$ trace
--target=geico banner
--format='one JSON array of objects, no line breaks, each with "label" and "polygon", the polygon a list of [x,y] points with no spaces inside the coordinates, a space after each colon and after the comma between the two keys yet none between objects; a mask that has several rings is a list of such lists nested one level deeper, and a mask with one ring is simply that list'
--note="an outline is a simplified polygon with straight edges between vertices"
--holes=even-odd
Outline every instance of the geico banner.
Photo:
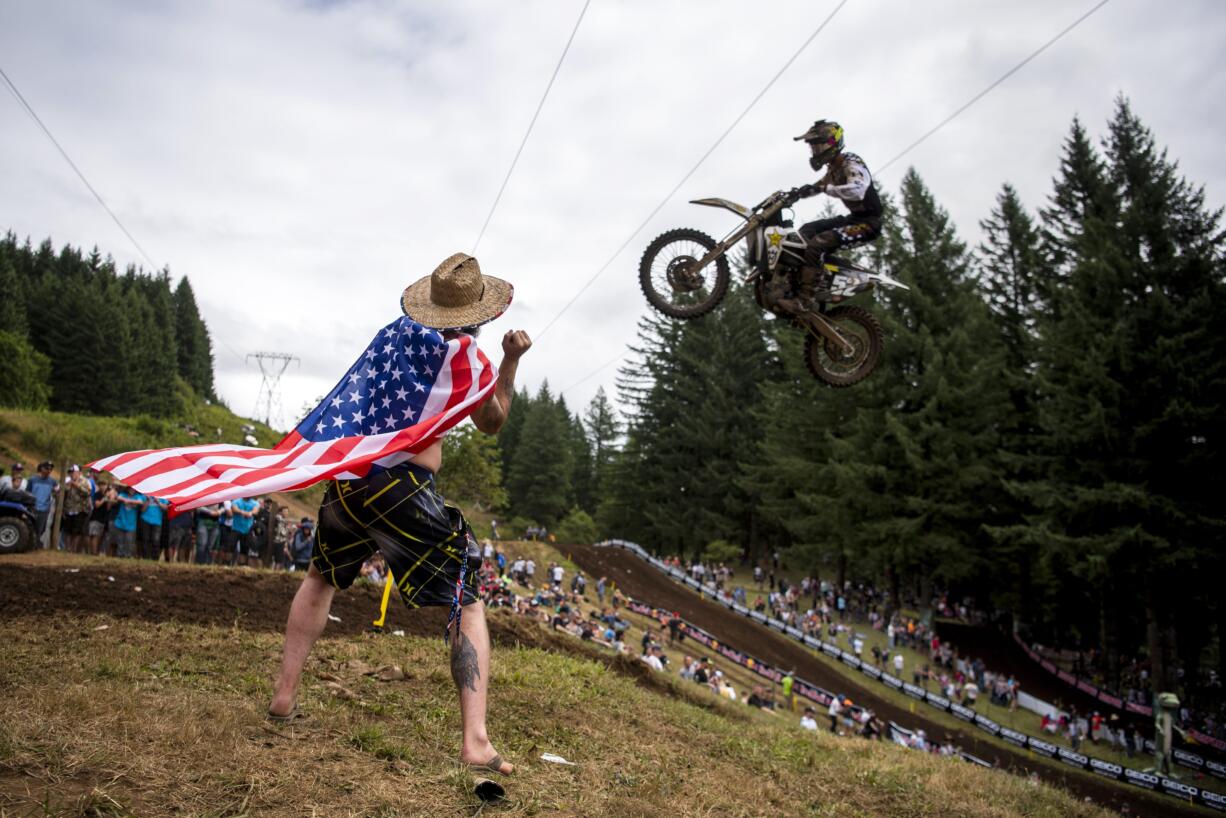
[{"label": "geico banner", "polygon": [[1173,756],[1174,760],[1182,765],[1190,768],[1199,770],[1204,768],[1205,764],[1205,760],[1198,755],[1179,749],[1173,749]]},{"label": "geico banner", "polygon": [[980,714],[975,715],[975,725],[993,735],[999,734],[1001,730],[1001,726],[994,721]]},{"label": "geico banner", "polygon": [[1159,783],[1158,777],[1151,774],[1127,768],[1124,771],[1124,780],[1133,785],[1152,790],[1157,788]]},{"label": "geico banner", "polygon": [[1089,769],[1098,775],[1110,778],[1114,780],[1119,780],[1123,775],[1123,766],[1108,762],[1095,758],[1089,758]]},{"label": "geico banner", "polygon": [[1059,748],[1052,744],[1032,736],[1028,736],[1027,746],[1031,751],[1049,758],[1055,758]]},{"label": "geico banner", "polygon": [[1167,794],[1193,801],[1197,800],[1201,792],[1197,787],[1162,776],[1160,780],[1161,789]]},{"label": "geico banner", "polygon": [[1057,754],[1059,759],[1062,763],[1082,769],[1086,769],[1089,760],[1087,756],[1064,748],[1059,748]]},{"label": "geico banner", "polygon": [[1024,734],[1011,729],[1002,727],[1000,730],[1000,737],[1006,741],[1019,747],[1025,748],[1027,744],[1027,736]]},{"label": "geico banner", "polygon": [[1201,789],[1200,803],[1208,807],[1221,811],[1226,812],[1226,795]]}]

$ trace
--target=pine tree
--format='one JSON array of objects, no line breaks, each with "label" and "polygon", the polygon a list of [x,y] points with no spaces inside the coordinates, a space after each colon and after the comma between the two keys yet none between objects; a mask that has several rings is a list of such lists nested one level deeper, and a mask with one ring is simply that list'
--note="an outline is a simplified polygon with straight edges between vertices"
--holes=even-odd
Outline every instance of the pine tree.
[{"label": "pine tree", "polygon": [[617,447],[617,441],[621,432],[620,423],[603,387],[598,388],[584,415],[583,425],[590,444],[592,454],[593,490],[598,503],[602,500],[607,489],[608,476]]},{"label": "pine tree", "polygon": [[1036,447],[1038,433],[1036,365],[1039,323],[1051,295],[1048,266],[1040,250],[1040,235],[1011,185],[1005,184],[989,218],[980,222],[985,238],[979,249],[979,285],[1004,348],[1003,383],[1008,390],[1011,410],[1001,423],[1001,455],[1006,494],[997,498],[995,519],[984,521],[994,544],[992,556],[993,596],[998,607],[1014,612],[1027,622],[1035,616],[1036,559],[1031,523],[1036,511],[1025,495],[1025,485],[1037,476],[1041,466]]},{"label": "pine tree", "polygon": [[527,406],[519,440],[516,446],[506,484],[512,511],[550,528],[570,509],[572,492],[569,481],[572,464],[567,425],[563,416],[564,410],[551,395],[546,382]]},{"label": "pine tree", "polygon": [[199,313],[192,288],[188,279],[184,276],[174,291],[175,331],[177,342],[177,353],[178,373],[193,389],[199,396],[213,398],[213,362],[210,339],[207,328]]},{"label": "pine tree", "polygon": [[531,409],[532,398],[523,386],[514,395],[509,411],[507,419],[498,435],[498,443],[502,475],[509,475],[512,461],[517,449],[520,435],[526,415]]},{"label": "pine tree", "polygon": [[742,459],[756,445],[760,432],[750,413],[760,398],[760,385],[775,374],[760,312],[746,291],[735,287],[718,309],[699,320],[680,324],[651,316],[640,322],[639,343],[631,349],[635,356],[622,369],[620,385],[624,402],[629,406],[626,443],[608,474],[606,498],[598,514],[602,529],[612,535],[630,538],[667,553],[697,553],[714,538],[750,542],[757,510],[740,479]]},{"label": "pine tree", "polygon": [[1059,294],[1063,309],[1044,331],[1042,382],[1046,396],[1040,416],[1052,462],[1040,492],[1044,506],[1048,551],[1062,583],[1088,586],[1096,605],[1070,616],[1107,649],[1109,659],[1138,643],[1146,643],[1156,685],[1171,685],[1176,623],[1204,618],[1204,606],[1217,599],[1198,567],[1220,555],[1222,515],[1199,475],[1221,465],[1224,338],[1220,213],[1205,210],[1203,194],[1178,176],[1175,165],[1155,148],[1153,137],[1121,99],[1106,143],[1108,162],[1095,184],[1109,190],[1110,203],[1084,213],[1068,257],[1068,283]]},{"label": "pine tree", "polygon": [[24,292],[21,286],[12,260],[0,244],[0,330],[24,338],[28,330]]}]

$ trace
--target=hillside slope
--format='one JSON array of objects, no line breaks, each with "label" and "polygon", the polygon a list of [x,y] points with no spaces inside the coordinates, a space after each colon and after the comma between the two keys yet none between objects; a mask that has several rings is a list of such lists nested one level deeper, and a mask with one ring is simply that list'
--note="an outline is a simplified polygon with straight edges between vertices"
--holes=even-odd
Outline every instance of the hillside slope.
[{"label": "hillside slope", "polygon": [[811,650],[681,586],[636,557],[621,549],[590,546],[565,546],[570,558],[592,577],[606,576],[628,595],[649,604],[679,612],[683,618],[718,636],[722,642],[778,667],[794,669],[799,678],[847,696],[885,718],[912,729],[924,729],[930,737],[952,736],[956,744],[999,768],[1026,774],[1032,772],[1081,796],[1121,809],[1127,806],[1134,814],[1155,815],[1210,814],[1203,808],[1182,806],[1178,801],[1121,784],[1110,783],[1093,776],[1044,761],[1027,752],[990,739],[952,719],[939,720],[926,709],[917,709],[912,702],[904,704],[887,697],[880,686],[846,673]]},{"label": "hillside slope", "polygon": [[[279,629],[297,578],[264,572],[137,564],[43,553],[0,559],[0,638],[6,646],[0,671],[0,807],[13,814],[68,815],[471,815],[477,808],[468,776],[451,766],[459,726],[437,612],[394,611],[407,636],[354,636],[377,604],[373,587],[345,593],[307,671],[302,702],[313,718],[297,729],[276,729],[261,719],[280,647]],[[890,746],[809,733],[742,708],[698,706],[637,682],[641,671],[634,663],[598,662],[578,641],[553,639],[543,630],[498,611],[490,618],[497,640],[492,678],[491,730],[506,757],[521,765],[501,814],[614,816],[783,815],[1097,816],[1105,813],[1052,788],[1013,776]],[[408,680],[382,683],[363,673],[392,663],[404,667]],[[576,767],[543,763],[544,751],[576,761]]]}]

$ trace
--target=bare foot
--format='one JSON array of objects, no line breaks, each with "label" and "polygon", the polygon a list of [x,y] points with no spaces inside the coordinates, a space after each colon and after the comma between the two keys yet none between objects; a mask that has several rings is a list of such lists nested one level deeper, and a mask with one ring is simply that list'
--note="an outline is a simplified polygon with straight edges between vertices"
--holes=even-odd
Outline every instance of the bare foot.
[{"label": "bare foot", "polygon": [[[488,768],[490,771],[497,772],[503,775],[510,775],[514,773],[515,767],[507,761],[501,761],[499,754],[487,740],[484,746],[464,749],[461,754],[460,759],[462,763],[475,766]],[[502,762],[495,767],[493,763],[496,758]]]}]

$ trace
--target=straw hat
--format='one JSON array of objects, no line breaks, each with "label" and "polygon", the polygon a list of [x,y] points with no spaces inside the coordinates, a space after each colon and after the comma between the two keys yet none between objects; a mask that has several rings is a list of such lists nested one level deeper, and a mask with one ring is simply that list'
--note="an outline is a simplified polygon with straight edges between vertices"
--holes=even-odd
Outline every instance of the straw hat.
[{"label": "straw hat", "polygon": [[444,260],[431,275],[415,282],[405,289],[402,296],[402,309],[407,316],[424,326],[441,330],[475,326],[492,321],[503,313],[512,301],[513,287],[509,282],[482,274],[477,259],[462,253],[456,253]]}]

